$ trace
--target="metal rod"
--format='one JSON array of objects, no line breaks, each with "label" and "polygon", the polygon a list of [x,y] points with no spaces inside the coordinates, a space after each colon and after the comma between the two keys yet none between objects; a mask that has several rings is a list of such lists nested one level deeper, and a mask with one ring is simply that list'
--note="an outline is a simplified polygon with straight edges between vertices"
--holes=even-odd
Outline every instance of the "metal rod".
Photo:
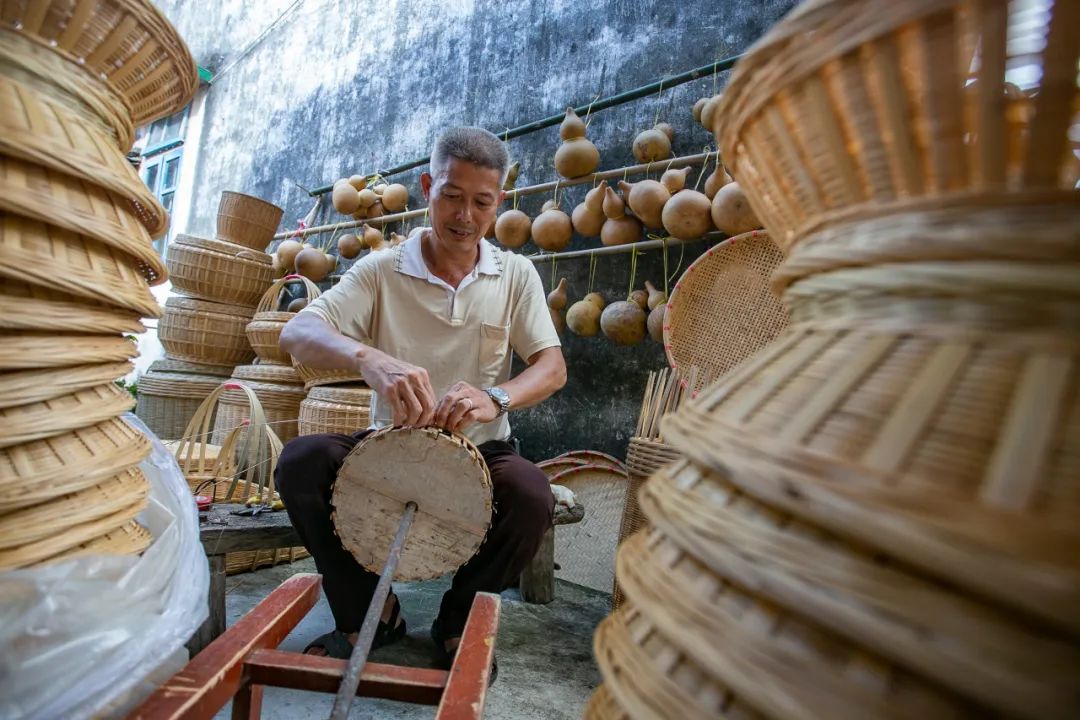
[{"label": "metal rod", "polygon": [[[582,105],[575,108],[575,112],[579,114],[598,111],[626,103],[636,99],[722,71],[730,69],[743,56],[737,55],[714,62],[659,81],[608,97],[589,104]],[[516,138],[562,122],[566,113],[560,113],[501,132],[492,132],[506,139]],[[429,163],[430,155],[388,169],[377,172],[384,177],[407,171]],[[330,192],[334,186],[330,184],[309,191],[309,195],[314,196]]]},{"label": "metal rod", "polygon": [[411,501],[407,503],[370,604],[366,613],[355,644],[336,695],[330,718],[334,720],[345,720],[348,714],[358,688],[362,669],[366,663],[386,599],[389,594],[392,582],[408,532],[414,520],[418,505]]},{"label": "metal rod", "polygon": [[[505,199],[513,201],[513,197],[531,195],[549,191],[559,188],[597,182],[618,177],[639,175],[655,169],[664,169],[689,167],[702,165],[715,156],[715,152],[703,153],[602,171],[573,179],[552,181],[507,191]],[[302,238],[343,229],[354,229],[366,224],[381,226],[391,222],[408,220],[425,215],[427,208],[419,208],[415,210],[385,215],[377,218],[345,221],[275,234],[273,239]]]},{"label": "metal rod", "polygon": [[712,232],[700,237],[686,240],[673,237],[662,239],[650,240],[598,248],[564,252],[536,254],[525,257],[535,263],[547,262],[553,260],[561,261],[566,259],[570,259],[626,253],[636,250],[643,251],[659,248],[666,246],[671,247],[706,240],[719,240],[726,239],[728,235],[718,232]]}]

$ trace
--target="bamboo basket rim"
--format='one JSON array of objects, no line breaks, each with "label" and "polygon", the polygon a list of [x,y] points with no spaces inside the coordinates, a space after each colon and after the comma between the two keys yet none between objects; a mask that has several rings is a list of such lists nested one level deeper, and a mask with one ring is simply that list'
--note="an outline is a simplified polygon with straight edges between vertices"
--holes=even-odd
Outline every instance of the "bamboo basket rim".
[{"label": "bamboo basket rim", "polygon": [[8,371],[0,374],[0,409],[42,401],[119,379],[129,373],[134,366],[130,361],[76,365],[57,368]]},{"label": "bamboo basket rim", "polygon": [[183,374],[190,374],[211,376],[223,379],[230,377],[236,366],[232,365],[221,365],[191,362],[166,355],[162,358],[154,361],[149,367],[147,371],[160,372],[173,372]]},{"label": "bamboo basket rim", "polygon": [[134,407],[135,401],[131,394],[112,381],[99,385],[43,400],[0,410],[0,448],[49,437],[94,424],[128,411]]},{"label": "bamboo basket rim", "polygon": [[[140,314],[132,310],[79,298],[63,292],[20,280],[7,279],[0,289],[0,328],[36,331],[54,330],[62,332],[77,329],[84,333],[108,333],[140,334],[147,331]],[[72,322],[73,317],[80,319],[77,324]]]},{"label": "bamboo basket rim", "polygon": [[240,318],[247,319],[251,317],[253,312],[253,307],[232,303],[225,303],[187,296],[179,295],[172,295],[166,299],[165,308],[197,313],[221,315],[232,318]]},{"label": "bamboo basket rim", "polygon": [[272,313],[275,315],[284,314],[288,316],[286,320],[298,314],[273,310],[280,302],[280,296],[287,284],[294,282],[301,282],[307,293],[309,301],[320,297],[321,292],[318,286],[305,276],[297,274],[288,274],[276,280],[261,296],[255,310],[254,321],[265,320],[277,320],[277,318],[265,318],[260,316]]},{"label": "bamboo basket rim", "polygon": [[[352,406],[369,407],[374,392],[370,387],[326,386],[316,386],[307,390],[307,399],[333,404],[339,404],[345,406]],[[368,405],[349,401],[358,396],[364,396],[368,401]]]},{"label": "bamboo basket rim", "polygon": [[163,397],[175,398],[202,399],[222,382],[222,378],[217,376],[202,375],[174,372],[149,371],[140,376],[138,383],[139,393]]},{"label": "bamboo basket rim", "polygon": [[302,385],[299,375],[291,365],[261,363],[257,364],[237,365],[231,376],[235,379],[274,383],[284,385]]},{"label": "bamboo basket rim", "polygon": [[191,234],[178,233],[169,245],[179,245],[189,250],[209,253],[231,257],[238,261],[268,266],[272,265],[272,258],[270,254],[219,238],[208,238]]},{"label": "bamboo basket rim", "polygon": [[123,555],[140,554],[148,548],[154,539],[150,531],[135,520],[130,520],[120,526],[77,546],[49,558],[44,562],[53,563],[65,561],[92,554]]},{"label": "bamboo basket rim", "polygon": [[20,370],[61,367],[73,365],[109,362],[123,362],[138,356],[138,349],[135,343],[122,336],[96,335],[70,335],[24,331],[5,332],[5,342],[0,344],[0,370]]}]

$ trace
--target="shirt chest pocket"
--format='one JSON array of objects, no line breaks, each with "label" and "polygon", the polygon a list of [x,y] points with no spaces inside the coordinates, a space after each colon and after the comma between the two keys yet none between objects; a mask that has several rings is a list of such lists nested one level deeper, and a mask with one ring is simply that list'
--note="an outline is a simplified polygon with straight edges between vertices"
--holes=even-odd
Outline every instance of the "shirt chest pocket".
[{"label": "shirt chest pocket", "polygon": [[485,378],[494,380],[504,364],[509,348],[509,325],[482,323],[480,329],[480,338],[478,360],[478,371]]}]

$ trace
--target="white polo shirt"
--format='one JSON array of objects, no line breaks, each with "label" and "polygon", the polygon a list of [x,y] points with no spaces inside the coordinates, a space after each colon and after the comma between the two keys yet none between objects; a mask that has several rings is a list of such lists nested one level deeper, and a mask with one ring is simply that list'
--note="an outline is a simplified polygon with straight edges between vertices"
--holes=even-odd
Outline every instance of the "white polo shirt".
[{"label": "white polo shirt", "polygon": [[[481,239],[478,263],[455,289],[431,273],[422,257],[420,232],[414,232],[406,241],[386,251],[370,253],[353,265],[336,286],[309,304],[302,312],[313,312],[345,335],[427,370],[438,399],[460,380],[482,389],[508,381],[511,367],[510,347],[525,360],[544,348],[561,345],[549,313],[541,281],[533,264],[524,257],[498,249]],[[489,423],[471,425],[464,433],[475,444],[510,437],[510,426],[506,414]],[[376,396],[372,411],[374,428],[392,424],[392,407]]]}]

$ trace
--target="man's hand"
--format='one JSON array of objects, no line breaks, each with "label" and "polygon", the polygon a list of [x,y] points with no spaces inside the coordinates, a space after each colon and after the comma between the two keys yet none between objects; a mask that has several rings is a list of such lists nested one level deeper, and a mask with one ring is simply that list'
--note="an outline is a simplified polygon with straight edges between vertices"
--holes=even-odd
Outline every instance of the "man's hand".
[{"label": "man's hand", "polygon": [[424,368],[406,363],[378,350],[368,347],[359,360],[359,368],[366,383],[392,406],[394,425],[423,426],[432,424],[435,413],[435,395],[427,372]]},{"label": "man's hand", "polygon": [[491,397],[481,390],[463,381],[453,385],[444,397],[439,401],[434,414],[434,424],[453,432],[460,432],[472,424],[490,422],[498,416],[498,409]]}]

